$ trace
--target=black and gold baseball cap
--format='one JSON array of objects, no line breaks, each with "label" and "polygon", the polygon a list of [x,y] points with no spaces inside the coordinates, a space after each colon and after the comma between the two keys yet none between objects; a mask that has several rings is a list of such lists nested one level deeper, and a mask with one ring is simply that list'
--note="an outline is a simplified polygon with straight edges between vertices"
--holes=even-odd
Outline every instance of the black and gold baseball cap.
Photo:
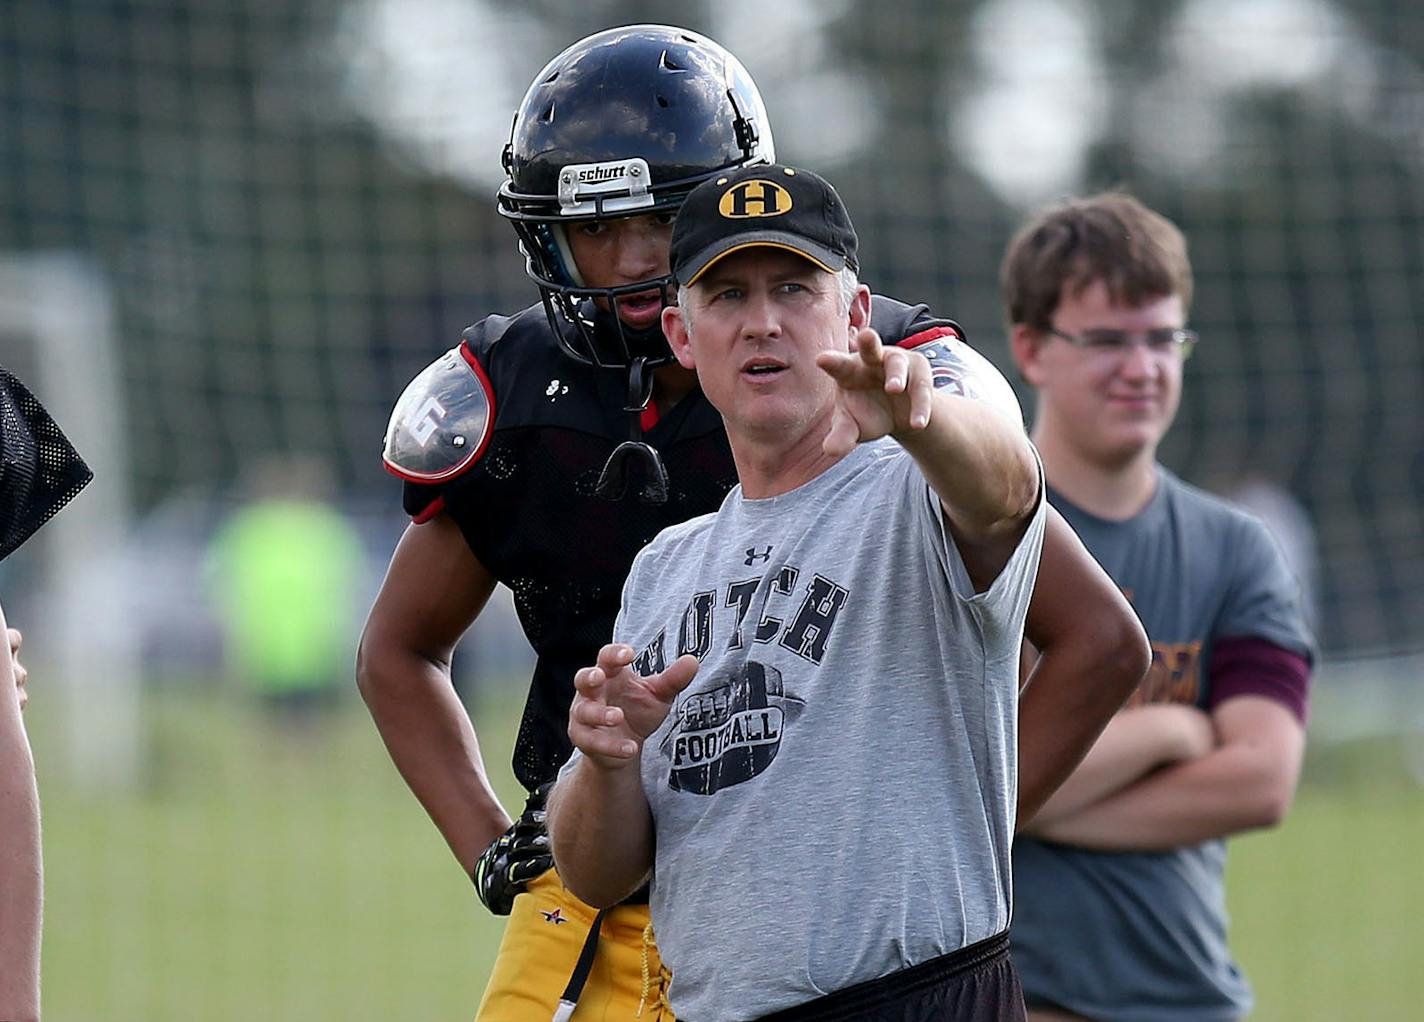
[{"label": "black and gold baseball cap", "polygon": [[679,285],[689,286],[724,256],[752,247],[773,247],[797,253],[828,272],[835,273],[848,266],[857,271],[857,235],[841,198],[828,182],[813,172],[776,164],[747,167],[708,179],[689,193],[678,214],[671,239],[670,262]]}]

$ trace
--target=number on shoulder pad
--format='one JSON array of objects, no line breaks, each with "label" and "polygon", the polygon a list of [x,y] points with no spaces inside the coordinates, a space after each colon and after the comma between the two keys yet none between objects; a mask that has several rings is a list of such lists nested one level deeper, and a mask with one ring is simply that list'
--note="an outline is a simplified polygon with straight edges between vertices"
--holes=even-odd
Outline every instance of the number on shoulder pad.
[{"label": "number on shoulder pad", "polygon": [[448,351],[414,378],[396,403],[385,434],[383,460],[388,470],[404,479],[419,483],[440,483],[456,477],[476,461],[487,445],[494,418],[493,394],[487,378],[472,355],[462,344]]}]

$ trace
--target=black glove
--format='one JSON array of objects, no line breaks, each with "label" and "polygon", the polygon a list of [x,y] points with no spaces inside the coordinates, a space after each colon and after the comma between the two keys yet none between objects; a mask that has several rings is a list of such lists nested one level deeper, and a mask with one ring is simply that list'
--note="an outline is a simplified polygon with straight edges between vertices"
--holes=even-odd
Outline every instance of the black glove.
[{"label": "black glove", "polygon": [[552,782],[541,786],[530,795],[523,812],[510,828],[489,845],[477,860],[472,870],[472,876],[479,898],[494,915],[510,914],[515,896],[525,890],[527,883],[552,868],[553,862],[545,820],[545,801],[552,786]]}]

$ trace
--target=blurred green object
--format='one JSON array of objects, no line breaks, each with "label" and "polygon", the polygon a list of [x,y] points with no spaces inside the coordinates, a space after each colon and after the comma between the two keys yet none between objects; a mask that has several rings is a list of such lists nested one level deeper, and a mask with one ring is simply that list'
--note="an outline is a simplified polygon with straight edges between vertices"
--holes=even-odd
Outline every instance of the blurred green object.
[{"label": "blurred green object", "polygon": [[355,634],[355,596],[360,590],[364,552],[354,528],[337,508],[315,499],[294,496],[262,498],[238,509],[222,526],[211,548],[212,579],[224,620],[230,667],[240,678],[265,695],[279,699],[330,690],[351,676]]},{"label": "blurred green object", "polygon": [[[504,922],[485,913],[436,831],[389,764],[373,727],[359,705],[339,706],[321,744],[271,725],[247,700],[200,685],[145,693],[152,773],[138,792],[88,797],[47,769],[61,722],[58,702],[43,695],[44,665],[35,664],[36,691],[27,715],[39,765],[44,809],[47,895],[43,979],[47,1022],[325,1022],[468,1019],[473,1016]],[[1237,952],[1256,985],[1259,1006],[1252,1022],[1303,1022],[1414,1017],[1424,998],[1423,886],[1416,882],[1418,849],[1424,846],[1424,794],[1403,769],[1397,744],[1373,742],[1316,753],[1284,829],[1233,842],[1229,897]],[[518,686],[490,684],[472,714],[489,737],[481,749],[506,806],[522,800],[507,764],[520,706]]]}]

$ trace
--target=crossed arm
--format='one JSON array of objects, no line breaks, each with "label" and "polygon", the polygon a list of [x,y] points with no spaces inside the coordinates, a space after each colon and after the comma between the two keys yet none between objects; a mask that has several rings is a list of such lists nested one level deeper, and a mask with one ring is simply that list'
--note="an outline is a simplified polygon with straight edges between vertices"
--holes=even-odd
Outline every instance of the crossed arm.
[{"label": "crossed arm", "polygon": [[1292,711],[1272,698],[1243,694],[1224,701],[1208,715],[1189,707],[1151,706],[1126,710],[1115,719],[1080,769],[1026,829],[1031,835],[1056,842],[1107,851],[1144,851],[1165,850],[1278,824],[1288,809],[1298,781],[1305,740],[1304,727]]}]

